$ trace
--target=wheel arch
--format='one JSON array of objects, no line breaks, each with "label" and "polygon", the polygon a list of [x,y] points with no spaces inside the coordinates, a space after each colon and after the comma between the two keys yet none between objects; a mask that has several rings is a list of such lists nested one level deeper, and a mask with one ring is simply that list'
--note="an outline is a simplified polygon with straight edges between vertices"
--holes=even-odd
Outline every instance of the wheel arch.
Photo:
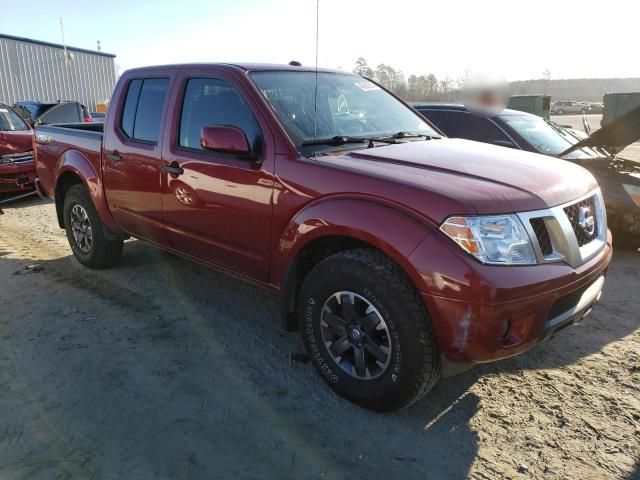
[{"label": "wheel arch", "polygon": [[106,234],[124,234],[115,222],[108,208],[100,175],[99,174],[90,160],[83,154],[75,150],[68,150],[61,157],[58,165],[54,198],[59,226],[64,229],[63,209],[65,197],[68,191],[73,185],[82,184],[87,190],[102,222],[107,231]]},{"label": "wheel arch", "polygon": [[365,248],[379,251],[401,268],[418,290],[423,288],[424,280],[409,260],[410,255],[425,237],[434,230],[422,220],[392,205],[363,199],[343,197],[317,203],[304,209],[290,222],[280,240],[278,250],[281,268],[276,278],[281,288],[281,319],[283,328],[289,332],[297,329],[296,311],[298,294],[306,276],[316,264],[329,256],[342,251]]}]

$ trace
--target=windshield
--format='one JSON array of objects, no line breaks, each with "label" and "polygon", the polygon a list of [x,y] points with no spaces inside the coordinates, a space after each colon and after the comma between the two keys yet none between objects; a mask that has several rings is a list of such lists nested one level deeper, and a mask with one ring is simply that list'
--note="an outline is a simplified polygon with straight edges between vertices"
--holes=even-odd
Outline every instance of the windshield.
[{"label": "windshield", "polygon": [[9,108],[5,106],[0,106],[0,131],[24,131],[29,129],[28,125],[24,121],[19,115]]},{"label": "windshield", "polygon": [[[336,137],[361,137],[365,138],[389,136],[402,132],[409,134],[435,136],[439,135],[420,117],[384,90],[365,78],[356,75],[335,73],[317,73],[317,103],[315,98],[316,84],[316,72],[299,72],[283,71],[281,72],[253,72],[251,77],[270,105],[294,142],[299,146],[305,142]],[[317,107],[317,119],[315,113]]]},{"label": "windshield", "polygon": [[[521,115],[501,115],[500,118],[504,122],[542,154],[555,156],[566,150],[579,141],[579,139],[560,126],[552,124],[537,116]],[[571,153],[566,157],[575,159],[586,158],[592,158],[598,155],[590,150],[583,149]]]}]

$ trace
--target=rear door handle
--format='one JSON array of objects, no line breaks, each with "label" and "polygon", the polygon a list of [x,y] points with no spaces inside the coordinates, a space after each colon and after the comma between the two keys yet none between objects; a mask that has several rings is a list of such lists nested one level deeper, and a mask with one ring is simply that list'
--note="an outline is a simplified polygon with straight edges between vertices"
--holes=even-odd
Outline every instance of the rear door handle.
[{"label": "rear door handle", "polygon": [[183,174],[184,173],[184,169],[180,167],[175,164],[170,164],[172,165],[165,165],[163,166],[163,170],[167,173],[171,174],[173,176],[178,176]]},{"label": "rear door handle", "polygon": [[114,163],[117,163],[121,161],[123,159],[122,158],[117,150],[115,150],[110,154],[108,154],[108,159]]}]

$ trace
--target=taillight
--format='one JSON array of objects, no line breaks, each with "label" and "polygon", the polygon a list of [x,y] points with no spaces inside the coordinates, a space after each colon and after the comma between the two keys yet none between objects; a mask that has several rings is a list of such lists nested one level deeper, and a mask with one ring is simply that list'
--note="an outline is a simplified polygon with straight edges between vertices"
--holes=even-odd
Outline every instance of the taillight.
[{"label": "taillight", "polygon": [[87,116],[89,117],[84,117],[84,120],[82,120],[86,123],[93,122],[93,120],[91,116]]}]

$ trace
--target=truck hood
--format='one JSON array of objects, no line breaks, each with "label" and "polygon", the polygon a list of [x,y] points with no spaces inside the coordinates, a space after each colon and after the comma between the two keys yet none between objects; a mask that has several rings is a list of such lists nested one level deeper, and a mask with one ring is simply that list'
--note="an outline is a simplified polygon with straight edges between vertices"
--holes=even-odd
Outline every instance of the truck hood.
[{"label": "truck hood", "polygon": [[33,150],[32,143],[34,133],[31,129],[26,131],[0,131],[0,156],[11,154],[27,152]]},{"label": "truck hood", "polygon": [[600,147],[609,150],[618,151],[623,149],[640,138],[640,107],[637,107],[616,119],[566,150],[558,156],[563,156],[584,147]]},{"label": "truck hood", "polygon": [[467,140],[447,139],[411,142],[353,151],[348,154],[322,157],[318,160],[397,182],[410,185],[448,199],[447,208],[455,208],[446,215],[457,213],[473,214],[508,213],[542,209],[571,201],[597,188],[597,184],[593,176],[585,169],[569,162],[541,155]]}]

